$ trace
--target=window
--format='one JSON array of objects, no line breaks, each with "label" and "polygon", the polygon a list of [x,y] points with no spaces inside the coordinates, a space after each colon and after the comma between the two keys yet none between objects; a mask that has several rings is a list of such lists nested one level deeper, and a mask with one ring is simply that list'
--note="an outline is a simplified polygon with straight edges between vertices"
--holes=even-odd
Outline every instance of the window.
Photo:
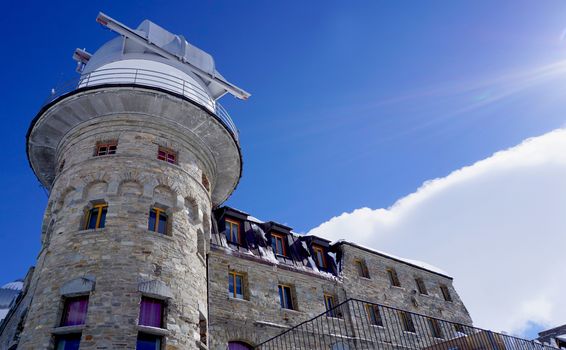
[{"label": "window", "polygon": [[379,326],[383,326],[383,321],[379,309],[378,305],[368,304],[366,304],[365,307],[369,323],[373,325]]},{"label": "window", "polygon": [[137,350],[160,350],[161,348],[161,344],[162,340],[160,336],[152,335],[143,333],[139,333],[137,338],[136,349]]},{"label": "window", "polygon": [[359,277],[369,278],[369,273],[366,265],[364,261],[359,259],[357,259],[354,261],[356,268]]},{"label": "window", "polygon": [[333,295],[328,294],[324,294],[324,300],[326,311],[327,311],[326,316],[329,317],[338,317],[338,318],[342,317],[340,310],[336,308],[337,304],[337,300],[335,296]]},{"label": "window", "polygon": [[295,309],[292,296],[292,290],[291,286],[285,285],[281,285],[281,283],[278,287],[280,302],[281,308],[287,309],[291,309],[291,310]]},{"label": "window", "polygon": [[440,285],[440,289],[444,298],[445,302],[446,301],[452,302],[452,300],[450,292],[447,286],[445,285]]},{"label": "window", "polygon": [[110,141],[106,142],[97,142],[94,156],[102,156],[116,154],[117,146],[117,141]]},{"label": "window", "polygon": [[88,308],[88,296],[82,296],[78,297],[74,297],[65,299],[63,312],[61,322],[61,326],[71,326],[84,325],[86,321],[87,310]]},{"label": "window", "polygon": [[313,249],[315,257],[315,262],[316,260],[317,267],[322,268],[327,268],[326,261],[324,254],[324,250],[323,248],[319,246],[313,245]]},{"label": "window", "polygon": [[273,250],[277,255],[286,256],[286,252],[285,237],[283,234],[272,233],[271,236],[271,242]]},{"label": "window", "polygon": [[244,299],[244,275],[239,273],[234,272],[230,272],[228,280],[229,284],[229,295],[230,297],[240,299]]},{"label": "window", "polygon": [[150,210],[149,217],[148,226],[148,230],[156,232],[163,234],[167,234],[167,225],[168,217],[164,209],[154,207]]},{"label": "window", "polygon": [[454,324],[454,328],[456,332],[462,333],[465,334],[463,325],[459,324]]},{"label": "window", "polygon": [[139,325],[159,328],[163,328],[164,301],[156,299],[147,297],[142,297],[140,305]]},{"label": "window", "polygon": [[254,349],[254,348],[246,343],[238,341],[230,341],[228,344],[228,350],[250,350]]},{"label": "window", "polygon": [[425,283],[424,282],[422,278],[416,278],[415,280],[417,287],[419,293],[425,295],[427,295],[428,294]]},{"label": "window", "polygon": [[411,316],[409,313],[403,311],[399,311],[399,315],[401,323],[405,332],[417,333]]},{"label": "window", "polygon": [[64,335],[56,336],[55,345],[55,350],[78,350],[80,345],[81,335],[81,333],[75,333],[71,334],[68,334]]},{"label": "window", "polygon": [[444,338],[443,334],[442,329],[437,319],[429,319],[429,323],[433,337],[438,338]]},{"label": "window", "polygon": [[105,202],[101,204],[96,204],[87,212],[85,220],[85,224],[84,229],[97,229],[105,227],[105,220],[107,212],[108,206]]},{"label": "window", "polygon": [[391,285],[393,286],[400,287],[400,282],[398,278],[398,276],[395,270],[393,269],[387,269],[387,270]]},{"label": "window", "polygon": [[227,242],[229,243],[240,244],[240,226],[239,222],[238,222],[228,219],[225,220],[226,226],[225,233]]},{"label": "window", "polygon": [[158,149],[158,153],[157,158],[159,160],[165,161],[172,164],[177,164],[177,153],[174,151],[170,149],[163,147],[160,146]]}]

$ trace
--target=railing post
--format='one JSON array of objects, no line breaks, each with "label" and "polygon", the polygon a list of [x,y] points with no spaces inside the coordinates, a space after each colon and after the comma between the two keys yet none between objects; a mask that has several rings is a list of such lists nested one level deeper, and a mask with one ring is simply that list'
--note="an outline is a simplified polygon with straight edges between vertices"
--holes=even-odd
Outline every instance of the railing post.
[{"label": "railing post", "polygon": [[136,84],[137,79],[138,69],[135,69],[134,78],[134,79],[133,83]]},{"label": "railing post", "polygon": [[182,84],[183,82],[182,87],[182,95],[185,96],[185,81],[186,80],[182,79]]}]

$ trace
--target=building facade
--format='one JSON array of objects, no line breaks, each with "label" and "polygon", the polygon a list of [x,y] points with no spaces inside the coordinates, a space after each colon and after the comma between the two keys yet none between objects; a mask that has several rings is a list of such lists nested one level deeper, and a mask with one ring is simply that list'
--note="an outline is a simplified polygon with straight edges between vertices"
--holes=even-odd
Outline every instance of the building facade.
[{"label": "building facade", "polygon": [[[345,241],[332,243],[319,237],[298,235],[284,225],[274,222],[262,222],[234,208],[220,207],[236,187],[241,176],[242,162],[238,131],[217,99],[228,93],[245,100],[249,94],[225,80],[216,69],[212,57],[183,39],[146,20],[134,30],[101,13],[96,21],[120,35],[91,54],[78,48],[74,54],[81,75],[69,88],[57,89],[32,122],[27,135],[27,153],[32,170],[50,194],[41,229],[41,247],[35,268],[31,269],[0,326],[0,349],[168,349],[243,349],[252,347],[302,321],[327,312],[337,325],[349,321],[336,306],[351,298],[380,303],[470,326],[471,319],[452,284],[452,278],[445,273]],[[368,311],[368,318],[377,317]]]}]

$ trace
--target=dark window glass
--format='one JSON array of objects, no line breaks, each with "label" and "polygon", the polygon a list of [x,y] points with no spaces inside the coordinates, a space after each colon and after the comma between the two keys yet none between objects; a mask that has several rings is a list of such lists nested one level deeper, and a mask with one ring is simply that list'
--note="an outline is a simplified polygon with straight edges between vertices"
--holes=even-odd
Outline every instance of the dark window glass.
[{"label": "dark window glass", "polygon": [[447,286],[443,285],[441,285],[440,288],[443,295],[445,301],[449,301],[450,303],[452,300],[451,295]]},{"label": "dark window glass", "polygon": [[324,295],[325,306],[327,313],[325,314],[329,317],[339,317],[341,316],[339,310],[336,309],[336,298],[332,295]]},{"label": "dark window glass", "polygon": [[139,324],[145,326],[149,326],[153,327],[162,328],[163,316],[163,302],[160,300],[146,297],[142,297],[140,308]]},{"label": "dark window glass", "polygon": [[70,326],[81,325],[85,324],[88,307],[88,296],[79,296],[81,297],[66,298],[61,322],[61,326]]},{"label": "dark window glass", "polygon": [[389,276],[391,285],[394,286],[399,287],[400,285],[400,280],[399,282],[398,276],[395,270],[393,269],[388,269],[387,271]]},{"label": "dark window glass", "polygon": [[80,332],[75,334],[70,334],[58,336],[56,337],[56,341],[55,350],[78,350],[80,345],[81,336]]},{"label": "dark window glass", "polygon": [[278,286],[279,290],[279,294],[281,307],[287,309],[294,309],[293,300],[292,302],[291,288],[288,286],[280,285]]},{"label": "dark window glass", "polygon": [[416,331],[411,315],[408,313],[403,311],[399,311],[399,315],[400,317],[401,323],[403,326],[404,331],[415,333]]},{"label": "dark window glass", "polygon": [[359,276],[362,277],[369,278],[369,273],[365,264],[362,260],[357,260],[355,261],[356,269],[357,271]]},{"label": "dark window glass", "polygon": [[460,324],[454,324],[454,328],[456,332],[463,333],[464,333],[464,327]]},{"label": "dark window glass", "polygon": [[444,338],[443,334],[442,329],[437,319],[429,319],[429,322],[431,330],[433,337],[438,338]]},{"label": "dark window glass", "polygon": [[368,318],[370,324],[379,326],[383,326],[383,321],[379,309],[378,305],[366,304],[366,310]]},{"label": "dark window glass", "polygon": [[414,281],[416,281],[417,287],[420,294],[428,295],[426,294],[428,294],[425,283],[424,283],[423,279],[419,278],[418,278]]},{"label": "dark window glass", "polygon": [[136,350],[160,350],[161,348],[161,337],[159,336],[141,333],[139,333],[137,339]]}]

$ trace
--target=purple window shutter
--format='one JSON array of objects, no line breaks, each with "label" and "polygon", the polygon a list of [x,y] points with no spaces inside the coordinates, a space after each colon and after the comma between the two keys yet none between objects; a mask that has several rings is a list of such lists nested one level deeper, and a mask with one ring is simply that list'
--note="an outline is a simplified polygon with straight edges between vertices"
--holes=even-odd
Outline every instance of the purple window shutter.
[{"label": "purple window shutter", "polygon": [[155,299],[147,298],[143,297],[140,306],[140,313],[139,324],[141,325],[162,328],[162,323],[163,305],[162,301]]},{"label": "purple window shutter", "polygon": [[64,313],[63,317],[62,326],[70,326],[81,325],[85,324],[86,320],[86,316],[88,308],[88,296],[84,297],[70,298],[66,300]]},{"label": "purple window shutter", "polygon": [[229,350],[248,350],[252,349],[252,347],[244,343],[240,342],[229,342],[228,347]]}]

